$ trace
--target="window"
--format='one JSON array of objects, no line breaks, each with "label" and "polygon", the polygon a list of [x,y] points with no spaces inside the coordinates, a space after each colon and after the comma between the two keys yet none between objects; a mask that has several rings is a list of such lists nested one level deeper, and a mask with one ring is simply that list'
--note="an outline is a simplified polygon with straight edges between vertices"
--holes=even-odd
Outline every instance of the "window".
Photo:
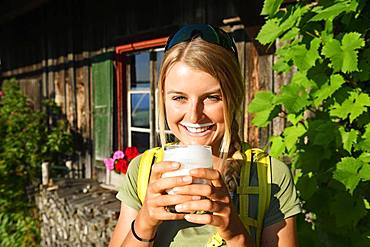
[{"label": "window", "polygon": [[117,86],[116,84],[117,93],[117,125],[120,130],[116,130],[115,142],[117,145],[117,149],[122,149],[127,146],[136,146],[142,152],[152,147],[160,145],[158,121],[158,95],[157,84],[160,66],[164,53],[164,45],[167,39],[167,38],[151,41],[146,41],[147,45],[138,44],[136,43],[115,48],[120,58],[117,62],[116,70]]},{"label": "window", "polygon": [[[160,68],[164,53],[164,48],[157,48],[131,53],[127,56],[129,57],[126,69],[127,88],[127,101],[128,137],[128,146],[136,146],[142,152],[152,147],[160,145],[159,130],[159,118],[158,93],[159,91],[157,87]],[[166,132],[172,140],[174,139],[170,131],[166,129]]]},{"label": "window", "polygon": [[153,96],[151,92],[151,84],[152,83],[150,76],[151,73],[150,68],[150,64],[156,61],[151,61],[151,51],[144,51],[135,53],[129,55],[129,63],[127,63],[126,71],[129,71],[126,75],[127,81],[127,102],[127,116],[128,124],[127,122],[128,130],[128,146],[134,146],[138,147],[139,151],[142,152],[152,146],[151,128],[153,128],[153,124],[151,120],[153,113],[153,107],[150,102]]}]

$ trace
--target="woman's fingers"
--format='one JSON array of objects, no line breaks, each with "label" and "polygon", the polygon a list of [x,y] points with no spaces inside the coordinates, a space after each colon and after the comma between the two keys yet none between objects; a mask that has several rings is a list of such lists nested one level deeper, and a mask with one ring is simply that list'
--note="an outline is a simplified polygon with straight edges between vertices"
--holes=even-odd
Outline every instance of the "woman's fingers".
[{"label": "woman's fingers", "polygon": [[200,195],[200,196],[209,198],[213,200],[222,200],[226,197],[228,197],[228,193],[226,189],[214,187],[212,184],[188,184],[190,185],[179,186],[172,189],[173,193],[177,194],[178,195]]},{"label": "woman's fingers", "polygon": [[[225,185],[219,172],[213,169],[193,169],[188,176],[167,177],[163,178],[162,174],[168,172],[174,171],[180,168],[180,164],[175,162],[159,162],[153,166],[148,188],[146,200],[145,204],[150,217],[156,218],[158,220],[173,220],[184,219],[184,213],[175,214],[167,211],[165,207],[174,205],[177,212],[185,212],[204,211],[211,212],[211,214],[188,216],[188,221],[203,224],[210,224],[216,226],[225,224],[221,222],[229,210],[230,199]],[[195,184],[197,178],[209,180],[209,184]],[[171,194],[166,193],[171,190]]]},{"label": "woman's fingers", "polygon": [[200,196],[182,195],[162,195],[162,196],[155,198],[152,199],[151,204],[155,205],[157,207],[165,207],[165,206],[181,204],[186,202],[197,201],[201,199],[201,197]]},{"label": "woman's fingers", "polygon": [[162,178],[152,181],[149,182],[149,187],[151,192],[154,193],[162,193],[175,187],[188,185],[192,183],[193,180],[191,176],[177,176],[179,177],[174,177]]},{"label": "woman's fingers", "polygon": [[181,164],[177,162],[166,161],[162,161],[162,162],[155,163],[152,167],[151,174],[151,179],[157,179],[161,178],[162,174],[166,172],[174,171],[180,168]]},{"label": "woman's fingers", "polygon": [[187,214],[183,216],[186,221],[198,224],[205,224],[212,225],[216,227],[222,226],[224,223],[223,217],[219,216],[220,215],[208,214]]},{"label": "woman's fingers", "polygon": [[173,187],[187,185],[187,184],[191,184],[193,180],[191,176],[182,176],[170,177],[162,178],[163,173],[176,171],[176,170],[180,168],[180,163],[167,161],[163,161],[155,164],[152,167],[152,169],[148,187],[148,192],[153,193],[161,193],[161,194],[173,188]]},{"label": "woman's fingers", "polygon": [[190,170],[190,175],[194,177],[195,178],[201,178],[210,180],[214,186],[218,187],[222,187],[224,186],[222,178],[220,172],[214,169],[204,168],[198,168]]},{"label": "woman's fingers", "polygon": [[214,213],[220,212],[224,211],[225,207],[228,205],[220,201],[215,201],[207,199],[200,199],[202,200],[198,200],[186,201],[182,203],[175,206],[176,211],[179,212],[185,212],[204,211]]}]

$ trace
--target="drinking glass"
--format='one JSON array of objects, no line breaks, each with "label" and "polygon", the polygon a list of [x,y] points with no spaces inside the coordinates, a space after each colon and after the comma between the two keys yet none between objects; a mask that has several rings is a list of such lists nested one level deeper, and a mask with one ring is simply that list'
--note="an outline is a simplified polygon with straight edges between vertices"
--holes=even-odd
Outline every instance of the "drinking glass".
[{"label": "drinking glass", "polygon": [[[166,177],[183,176],[189,175],[189,170],[197,168],[213,168],[212,159],[212,151],[210,146],[202,145],[193,145],[176,145],[166,146],[164,149],[164,154],[163,161],[174,161],[180,163],[181,165],[179,169],[175,171],[167,172],[162,174],[162,177]],[[204,184],[208,183],[207,179],[198,179],[193,179],[193,183]],[[173,205],[167,208],[171,212],[177,213]],[[168,194],[176,194],[172,189],[167,191]]]}]

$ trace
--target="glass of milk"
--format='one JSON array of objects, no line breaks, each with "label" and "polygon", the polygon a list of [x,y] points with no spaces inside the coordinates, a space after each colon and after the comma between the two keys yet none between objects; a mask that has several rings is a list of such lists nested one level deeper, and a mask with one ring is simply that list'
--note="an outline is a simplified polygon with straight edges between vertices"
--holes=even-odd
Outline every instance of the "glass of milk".
[{"label": "glass of milk", "polygon": [[[210,146],[193,144],[191,145],[173,145],[164,147],[164,152],[163,161],[174,161],[180,163],[181,165],[179,169],[175,171],[167,172],[162,174],[162,177],[167,178],[165,177],[184,176],[189,175],[189,170],[197,168],[213,168],[212,157],[212,151]],[[208,183],[206,179],[193,179],[193,183],[204,184]],[[166,207],[170,212],[177,213],[174,206]],[[174,190],[168,190],[167,193],[170,194],[175,194]]]},{"label": "glass of milk", "polygon": [[[189,170],[197,168],[213,168],[212,159],[212,151],[210,146],[201,145],[197,145],[173,145],[164,147],[164,152],[163,161],[173,161],[177,162],[181,164],[180,168],[178,170],[164,173],[161,177],[167,177],[182,176],[189,175]],[[206,179],[194,179],[192,183],[203,183],[203,184],[207,183]],[[171,190],[167,192],[170,194],[175,194]]]}]

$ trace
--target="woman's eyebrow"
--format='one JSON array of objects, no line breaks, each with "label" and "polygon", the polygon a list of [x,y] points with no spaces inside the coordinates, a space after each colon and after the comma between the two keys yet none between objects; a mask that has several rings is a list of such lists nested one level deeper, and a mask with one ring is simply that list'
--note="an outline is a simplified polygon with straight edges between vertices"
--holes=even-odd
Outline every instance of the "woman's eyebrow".
[{"label": "woman's eyebrow", "polygon": [[[202,94],[202,95],[217,94],[221,93],[221,89],[219,88],[215,88],[217,89],[212,89],[208,91],[206,91],[203,93]],[[165,93],[167,94],[186,94],[186,92],[179,90],[170,90]]]},{"label": "woman's eyebrow", "polygon": [[221,93],[221,89],[219,87],[218,89],[207,91],[203,94],[217,94]]},{"label": "woman's eyebrow", "polygon": [[178,90],[170,90],[165,93],[167,94],[186,94],[182,91]]}]

